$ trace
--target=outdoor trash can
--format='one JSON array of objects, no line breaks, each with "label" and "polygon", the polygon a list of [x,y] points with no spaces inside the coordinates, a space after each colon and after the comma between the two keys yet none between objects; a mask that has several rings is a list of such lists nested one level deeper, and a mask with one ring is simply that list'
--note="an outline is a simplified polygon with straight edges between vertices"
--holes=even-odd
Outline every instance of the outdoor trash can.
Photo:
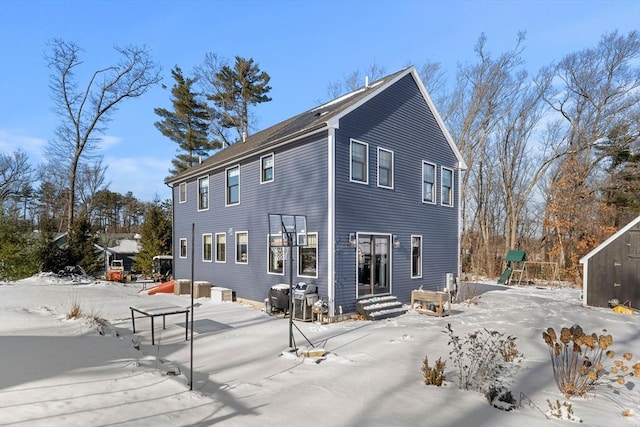
[{"label": "outdoor trash can", "polygon": [[278,284],[272,286],[269,291],[269,302],[271,313],[278,311],[287,312],[289,305],[289,296],[290,286],[287,284]]}]

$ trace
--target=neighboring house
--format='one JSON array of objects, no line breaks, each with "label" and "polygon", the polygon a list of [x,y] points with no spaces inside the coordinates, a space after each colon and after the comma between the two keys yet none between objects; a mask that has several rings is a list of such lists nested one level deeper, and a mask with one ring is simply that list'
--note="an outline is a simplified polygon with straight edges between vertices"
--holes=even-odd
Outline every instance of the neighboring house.
[{"label": "neighboring house", "polygon": [[629,303],[633,308],[640,309],[640,215],[586,255],[579,260],[583,267],[583,301],[585,305],[603,307],[607,307],[610,300],[616,299],[621,304]]},{"label": "neighboring house", "polygon": [[[104,266],[105,272],[113,259],[123,260],[123,263],[125,271],[131,271],[135,262],[135,258],[141,249],[141,236],[137,233],[116,233],[110,234],[100,233],[94,246],[96,254]],[[59,248],[65,248],[67,244],[67,232],[62,233],[58,233],[54,236],[53,241]]]},{"label": "neighboring house", "polygon": [[139,234],[130,235],[132,234],[118,234],[109,239],[109,247],[107,248],[108,260],[107,265],[114,259],[123,260],[123,265],[126,272],[132,271],[135,263],[136,255],[141,251],[141,238]]},{"label": "neighboring house", "polygon": [[293,283],[303,282],[316,284],[321,298],[327,302],[331,316],[340,311],[354,312],[358,298],[374,295],[394,295],[404,302],[409,303],[411,291],[418,288],[443,290],[446,273],[459,274],[460,199],[459,186],[461,172],[466,166],[458,149],[447,131],[414,67],[410,67],[257,133],[218,152],[201,163],[167,180],[173,191],[174,274],[177,279],[190,278],[193,261],[194,279],[233,289],[238,297],[261,302],[266,298],[272,285],[288,282],[288,266],[268,246],[268,214],[307,215],[308,247],[294,249]]}]

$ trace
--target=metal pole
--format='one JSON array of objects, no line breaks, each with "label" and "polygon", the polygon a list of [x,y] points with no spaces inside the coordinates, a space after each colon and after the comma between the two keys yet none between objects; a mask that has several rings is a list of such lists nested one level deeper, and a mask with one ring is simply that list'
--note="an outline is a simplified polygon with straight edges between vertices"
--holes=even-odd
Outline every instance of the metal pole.
[{"label": "metal pole", "polygon": [[288,256],[289,264],[289,347],[293,349],[293,284],[292,247],[292,238],[291,233],[287,233],[288,246],[289,252]]},{"label": "metal pole", "polygon": [[195,223],[192,223],[191,243],[191,286],[190,290],[191,298],[191,305],[190,309],[191,315],[190,330],[191,328],[190,345],[190,374],[189,379],[190,390],[193,390],[193,350],[194,318],[194,250],[195,242],[194,238],[195,234]]}]

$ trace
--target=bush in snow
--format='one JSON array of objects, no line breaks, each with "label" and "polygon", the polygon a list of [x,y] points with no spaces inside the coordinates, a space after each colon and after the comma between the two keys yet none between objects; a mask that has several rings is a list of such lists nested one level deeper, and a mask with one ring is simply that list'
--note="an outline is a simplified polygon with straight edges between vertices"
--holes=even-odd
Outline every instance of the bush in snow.
[{"label": "bush in snow", "polygon": [[573,408],[571,404],[567,402],[561,402],[557,399],[555,404],[547,399],[549,409],[546,413],[546,415],[563,420],[567,420],[579,423],[583,421],[576,417],[573,412]]},{"label": "bush in snow", "polygon": [[424,380],[426,385],[430,385],[441,386],[445,379],[445,375],[444,371],[446,363],[439,358],[436,360],[434,368],[429,365],[428,357],[426,355],[423,362],[422,371],[424,375]]},{"label": "bush in snow", "polygon": [[584,396],[589,392],[602,385],[611,386],[615,384],[623,385],[627,382],[625,377],[634,375],[627,364],[632,360],[632,353],[624,353],[622,358],[615,360],[615,352],[610,349],[613,339],[611,335],[604,333],[600,335],[593,333],[589,335],[585,334],[579,325],[574,325],[570,328],[562,327],[559,337],[552,327],[543,332],[542,336],[549,349],[553,370],[554,378],[559,389],[565,397]]},{"label": "bush in snow", "polygon": [[447,332],[449,336],[449,345],[453,348],[450,352],[450,357],[458,370],[459,388],[478,391],[483,393],[491,401],[498,396],[511,396],[504,384],[509,375],[509,370],[515,365],[511,364],[520,354],[517,350],[515,343],[516,337],[506,336],[501,332],[484,329],[473,332],[462,338],[454,334],[451,324],[447,324]]}]

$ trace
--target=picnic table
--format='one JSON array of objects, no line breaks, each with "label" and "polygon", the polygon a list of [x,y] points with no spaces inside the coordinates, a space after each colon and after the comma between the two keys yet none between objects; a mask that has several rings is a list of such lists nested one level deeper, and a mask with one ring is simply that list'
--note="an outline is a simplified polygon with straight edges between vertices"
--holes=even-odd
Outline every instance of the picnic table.
[{"label": "picnic table", "polygon": [[153,306],[130,306],[133,330],[134,335],[136,333],[135,320],[135,312],[151,318],[151,329],[152,345],[155,345],[154,328],[154,318],[160,316],[163,318],[163,329],[166,329],[166,324],[165,319],[167,315],[181,314],[185,313],[185,340],[188,340],[188,315],[190,310],[189,308],[170,304],[163,304],[165,305]]}]

